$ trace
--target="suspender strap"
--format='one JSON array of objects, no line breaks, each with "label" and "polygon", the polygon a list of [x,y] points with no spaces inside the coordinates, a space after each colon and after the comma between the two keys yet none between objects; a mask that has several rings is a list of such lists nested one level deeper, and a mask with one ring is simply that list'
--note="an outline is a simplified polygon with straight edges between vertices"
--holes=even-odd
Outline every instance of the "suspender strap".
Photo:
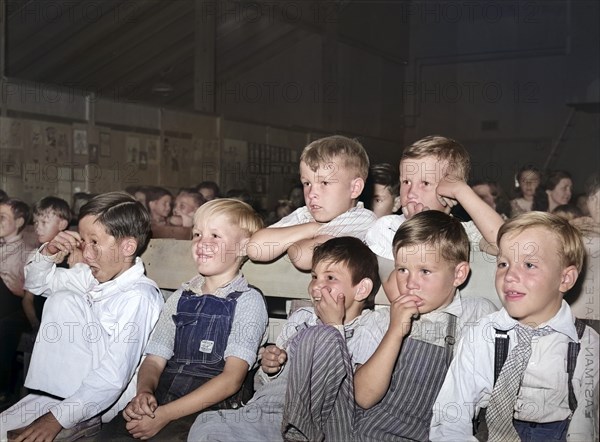
[{"label": "suspender strap", "polygon": [[[580,349],[580,342],[570,342],[568,346],[567,364],[568,380],[568,393],[569,405],[571,412],[574,412],[578,404],[573,389],[572,381],[577,361],[578,354]],[[581,340],[586,326],[584,322],[580,319],[576,317],[575,324],[579,340]]]},{"label": "suspender strap", "polygon": [[456,341],[455,337],[456,333],[456,323],[457,319],[456,316],[449,314],[449,320],[447,328],[445,340],[446,360],[446,366],[448,367],[452,361],[454,345]]},{"label": "suspender strap", "polygon": [[507,331],[495,329],[496,330],[495,343],[494,370],[494,386],[496,382],[508,355],[509,343],[509,337]]},{"label": "suspender strap", "polygon": [[[580,348],[579,342],[570,342],[568,345],[567,364],[568,384],[568,390],[569,408],[573,413],[578,405],[574,392],[572,381]],[[506,331],[496,329],[495,346],[494,371],[494,384],[495,384],[504,364],[508,354],[509,342],[509,337]],[[581,340],[586,326],[583,320],[576,318],[575,325],[579,340]]]}]

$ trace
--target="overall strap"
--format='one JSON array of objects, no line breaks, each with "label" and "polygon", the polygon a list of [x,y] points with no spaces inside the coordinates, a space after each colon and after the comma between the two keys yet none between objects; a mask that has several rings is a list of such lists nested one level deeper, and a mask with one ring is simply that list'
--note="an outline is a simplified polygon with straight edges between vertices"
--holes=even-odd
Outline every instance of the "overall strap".
[{"label": "overall strap", "polygon": [[445,344],[446,356],[446,366],[448,367],[452,361],[454,345],[456,341],[455,334],[456,336],[456,326],[457,320],[456,316],[449,314],[449,321],[447,327],[446,336],[444,340]]},{"label": "overall strap", "polygon": [[[572,381],[577,361],[578,354],[580,349],[580,342],[570,342],[568,346],[567,366],[568,380],[568,393],[569,405],[571,412],[574,412],[578,404],[573,389]],[[581,340],[586,326],[583,320],[576,317],[575,322],[575,326],[577,331],[578,339]]]},{"label": "overall strap", "polygon": [[509,343],[510,338],[505,330],[495,329],[496,333],[495,338],[495,345],[494,368],[494,386],[496,382],[508,355]]}]

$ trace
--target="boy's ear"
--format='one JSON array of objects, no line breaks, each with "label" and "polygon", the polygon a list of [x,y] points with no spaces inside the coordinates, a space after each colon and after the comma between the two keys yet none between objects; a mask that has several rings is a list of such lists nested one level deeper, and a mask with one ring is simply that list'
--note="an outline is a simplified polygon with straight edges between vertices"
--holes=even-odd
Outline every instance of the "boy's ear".
[{"label": "boy's ear", "polygon": [[393,205],[392,212],[396,212],[400,209],[401,205],[401,203],[400,196],[396,196],[394,199],[394,203]]},{"label": "boy's ear", "polygon": [[245,237],[240,240],[239,247],[239,256],[247,256],[247,247],[250,241],[250,237]]},{"label": "boy's ear", "polygon": [[120,248],[122,253],[124,257],[130,257],[135,256],[135,254],[137,247],[137,240],[132,237],[127,237],[122,239],[119,245]]},{"label": "boy's ear", "polygon": [[574,286],[579,274],[578,270],[575,266],[571,265],[571,266],[565,268],[562,272],[561,282],[558,290],[562,293],[566,293]]},{"label": "boy's ear", "polygon": [[351,185],[351,198],[354,199],[358,198],[364,189],[364,185],[365,185],[364,181],[362,178],[358,177],[358,178],[353,179]]},{"label": "boy's ear", "polygon": [[59,221],[58,227],[60,231],[62,231],[66,230],[69,224],[68,220],[62,219]]},{"label": "boy's ear", "polygon": [[470,267],[468,262],[464,261],[456,265],[455,270],[455,278],[453,283],[454,287],[458,287],[464,283],[468,276],[470,271]]},{"label": "boy's ear", "polygon": [[25,222],[25,219],[22,217],[20,217],[16,219],[15,222],[17,229],[17,231],[21,230]]},{"label": "boy's ear", "polygon": [[373,281],[369,278],[364,278],[356,285],[356,292],[354,298],[357,301],[362,301],[366,299],[372,291],[373,287]]}]

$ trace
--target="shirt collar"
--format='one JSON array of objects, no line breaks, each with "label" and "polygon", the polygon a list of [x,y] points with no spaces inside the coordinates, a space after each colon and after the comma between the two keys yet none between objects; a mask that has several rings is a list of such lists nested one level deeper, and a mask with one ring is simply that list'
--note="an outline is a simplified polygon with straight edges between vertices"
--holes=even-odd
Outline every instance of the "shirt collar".
[{"label": "shirt collar", "polygon": [[111,296],[117,293],[128,291],[133,284],[139,281],[139,280],[144,274],[144,266],[141,257],[136,257],[134,265],[115,278],[115,279],[100,283],[94,278],[95,286],[90,293],[91,297],[95,300],[97,300]]},{"label": "shirt collar", "polygon": [[[555,316],[545,323],[540,324],[538,328],[549,327],[556,332],[563,334],[570,338],[572,341],[579,342],[577,331],[574,324],[574,316],[569,306],[566,301],[562,300],[561,307]],[[512,330],[519,322],[508,314],[505,308],[502,308],[499,312],[495,326],[502,330]]]},{"label": "shirt collar", "polygon": [[438,322],[442,321],[445,316],[449,314],[458,318],[462,316],[463,312],[463,308],[460,293],[457,289],[453,299],[448,305],[444,307],[422,315],[420,316],[419,320],[423,320],[429,322]]},{"label": "shirt collar", "polygon": [[[225,296],[233,292],[245,292],[249,290],[249,286],[247,281],[241,272],[238,273],[231,281],[216,289],[213,295],[220,297]],[[203,275],[199,274],[191,280],[183,284],[183,291],[187,290],[199,295],[204,295],[202,288],[205,278]]]}]

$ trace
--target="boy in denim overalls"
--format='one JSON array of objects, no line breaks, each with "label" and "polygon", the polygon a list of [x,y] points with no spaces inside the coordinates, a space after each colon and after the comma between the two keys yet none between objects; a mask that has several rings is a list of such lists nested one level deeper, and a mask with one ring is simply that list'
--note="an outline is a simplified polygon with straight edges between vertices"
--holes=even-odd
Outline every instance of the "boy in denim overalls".
[{"label": "boy in denim overalls", "polygon": [[197,265],[199,275],[187,282],[167,300],[146,351],[146,358],[142,364],[138,375],[137,394],[123,411],[124,422],[119,418],[101,433],[101,439],[112,440],[125,433],[123,427],[135,438],[148,438],[156,436],[153,440],[171,440],[185,437],[197,414],[209,408],[236,408],[242,404],[244,390],[242,386],[249,370],[255,363],[258,349],[263,341],[268,321],[265,303],[260,291],[249,285],[240,271],[250,236],[262,227],[262,220],[249,205],[235,199],[218,199],[202,205],[194,215],[192,255]]}]

